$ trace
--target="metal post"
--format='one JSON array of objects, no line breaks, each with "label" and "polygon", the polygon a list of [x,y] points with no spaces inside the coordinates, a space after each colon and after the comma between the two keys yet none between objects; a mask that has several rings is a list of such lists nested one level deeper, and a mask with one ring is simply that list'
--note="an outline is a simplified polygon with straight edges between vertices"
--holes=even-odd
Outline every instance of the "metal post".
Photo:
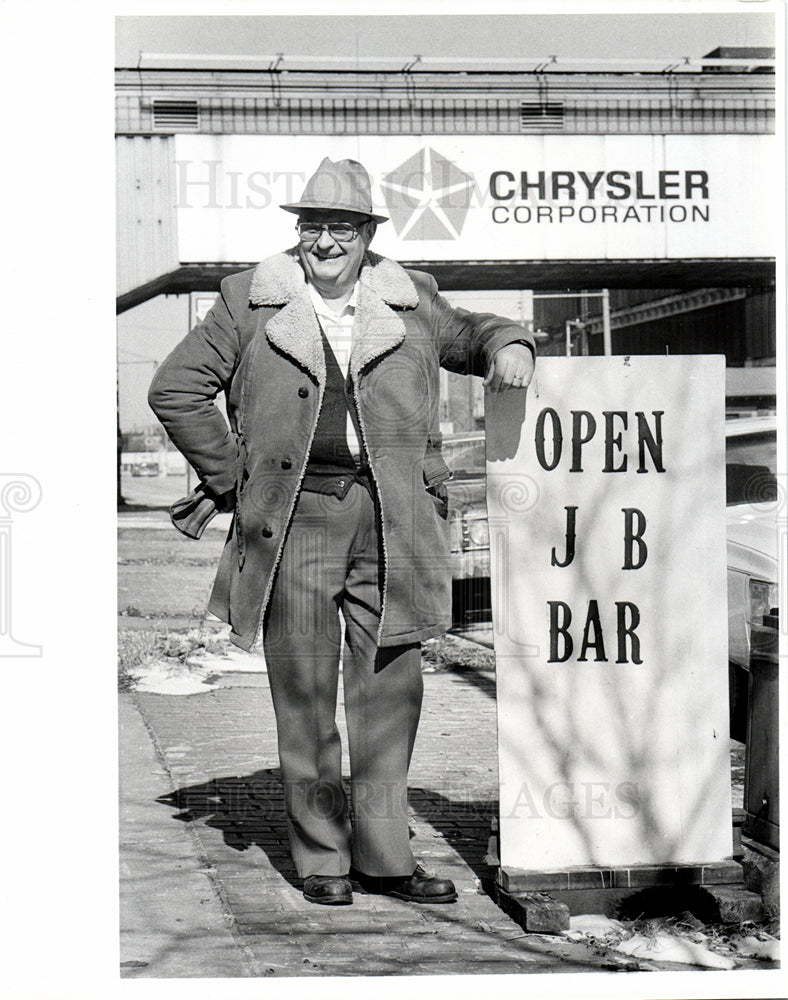
[{"label": "metal post", "polygon": [[606,287],[602,292],[603,322],[603,352],[604,356],[612,356],[612,343],[609,296],[609,291]]},{"label": "metal post", "polygon": [[565,353],[567,357],[571,357],[571,321],[567,320],[565,323],[565,328],[566,346]]}]

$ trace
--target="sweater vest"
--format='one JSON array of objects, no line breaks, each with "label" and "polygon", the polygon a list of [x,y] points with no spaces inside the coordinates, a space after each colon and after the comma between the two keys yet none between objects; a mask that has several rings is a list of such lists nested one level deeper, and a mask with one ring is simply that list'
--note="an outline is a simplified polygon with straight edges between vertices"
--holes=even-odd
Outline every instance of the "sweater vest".
[{"label": "sweater vest", "polygon": [[328,340],[321,330],[326,366],[326,381],[325,390],[306,469],[307,475],[337,475],[356,471],[358,464],[351,453],[347,440],[347,418],[349,413],[360,443],[361,438],[356,411],[348,381],[344,379],[341,370]]}]

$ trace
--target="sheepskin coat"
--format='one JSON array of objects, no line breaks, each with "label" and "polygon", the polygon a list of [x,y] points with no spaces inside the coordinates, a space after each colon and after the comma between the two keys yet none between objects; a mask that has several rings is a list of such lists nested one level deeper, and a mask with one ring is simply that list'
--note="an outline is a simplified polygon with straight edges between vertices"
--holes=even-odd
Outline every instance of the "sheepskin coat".
[{"label": "sheepskin coat", "polygon": [[[232,641],[246,650],[260,647],[265,612],[307,462],[325,388],[326,366],[321,333],[296,248],[269,258],[255,268],[223,279],[215,306],[160,365],[150,389],[149,403],[175,444],[195,470],[210,494],[236,493],[233,524],[219,566],[208,609],[232,626]],[[529,340],[528,332],[507,319],[453,308],[439,295],[434,278],[367,251],[360,270],[349,378],[378,499],[382,562],[379,646],[416,642],[443,632],[450,623],[451,580],[446,512],[425,489],[450,477],[440,455],[439,414],[439,366],[454,372],[484,375],[494,353],[506,343]],[[229,427],[214,402],[220,390],[225,392]]]}]

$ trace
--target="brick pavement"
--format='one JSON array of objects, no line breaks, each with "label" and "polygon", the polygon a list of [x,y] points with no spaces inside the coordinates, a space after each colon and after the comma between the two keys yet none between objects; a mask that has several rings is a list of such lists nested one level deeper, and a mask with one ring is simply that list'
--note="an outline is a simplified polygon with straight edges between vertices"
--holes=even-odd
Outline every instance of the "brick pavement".
[{"label": "brick pavement", "polygon": [[275,725],[265,676],[250,674],[226,675],[222,689],[186,697],[149,694],[121,695],[121,833],[122,837],[121,972],[126,978],[192,977],[336,976],[560,972],[599,970],[603,961],[582,944],[524,933],[479,887],[497,793],[494,686],[490,676],[475,671],[463,676],[440,670],[426,673],[424,711],[411,771],[411,825],[415,853],[429,867],[453,877],[460,897],[455,905],[421,906],[357,892],[352,907],[319,907],[304,901],[289,856],[277,762]]},{"label": "brick pavement", "polygon": [[[352,908],[319,907],[305,903],[290,863],[278,776],[274,720],[265,675],[226,675],[221,689],[187,697],[121,694],[121,975],[125,978],[233,978],[599,971],[606,961],[581,943],[524,933],[479,890],[491,819],[497,808],[497,766],[493,674],[469,670],[425,672],[425,705],[411,773],[411,820],[415,853],[429,866],[454,878],[460,894],[457,905],[424,907],[357,892]],[[138,551],[139,536],[121,532],[121,612],[129,603],[141,617],[123,617],[123,628],[199,626],[204,599],[180,586],[168,589],[167,611],[161,609],[160,567],[197,556],[158,530],[164,548]],[[213,569],[200,566],[196,588],[208,588]],[[147,576],[136,568],[141,558],[151,562]],[[211,532],[208,540],[219,545],[222,532]]]}]

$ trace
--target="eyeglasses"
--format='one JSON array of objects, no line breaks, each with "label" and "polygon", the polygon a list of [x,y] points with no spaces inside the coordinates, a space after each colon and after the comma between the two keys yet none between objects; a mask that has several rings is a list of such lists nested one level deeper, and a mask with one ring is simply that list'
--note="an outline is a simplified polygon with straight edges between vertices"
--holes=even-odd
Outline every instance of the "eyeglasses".
[{"label": "eyeglasses", "polygon": [[340,243],[352,242],[358,235],[358,230],[353,224],[340,222],[332,223],[318,223],[308,222],[306,223],[297,223],[296,228],[301,242],[309,243],[316,242],[326,229],[333,240]]}]

